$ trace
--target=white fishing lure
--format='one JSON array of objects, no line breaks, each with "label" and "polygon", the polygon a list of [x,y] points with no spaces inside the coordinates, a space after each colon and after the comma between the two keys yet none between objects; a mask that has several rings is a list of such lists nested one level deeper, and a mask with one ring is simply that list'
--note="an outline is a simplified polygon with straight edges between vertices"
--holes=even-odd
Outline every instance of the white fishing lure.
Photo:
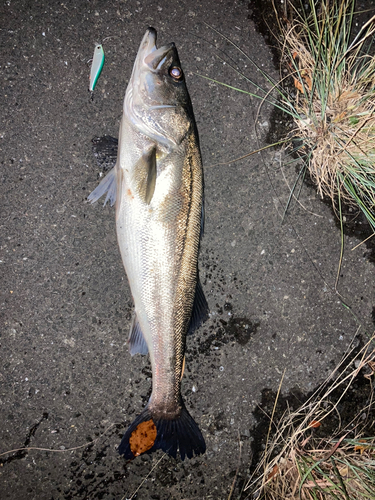
[{"label": "white fishing lure", "polygon": [[95,47],[94,52],[91,68],[90,75],[90,79],[89,92],[93,92],[103,67],[105,59],[104,51],[101,44],[97,44]]}]

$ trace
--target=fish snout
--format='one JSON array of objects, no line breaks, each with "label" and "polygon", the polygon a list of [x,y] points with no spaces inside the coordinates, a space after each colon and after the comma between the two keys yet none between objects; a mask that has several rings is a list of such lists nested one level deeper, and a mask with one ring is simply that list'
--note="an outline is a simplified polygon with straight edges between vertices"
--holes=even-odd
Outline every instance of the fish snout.
[{"label": "fish snout", "polygon": [[172,42],[163,46],[158,48],[156,44],[157,37],[157,33],[155,29],[150,26],[146,31],[141,43],[139,51],[137,56],[138,64],[143,63],[150,70],[154,72],[160,70],[164,62],[172,56],[171,52],[175,53],[176,49],[175,44]]},{"label": "fish snout", "polygon": [[143,61],[149,54],[156,50],[157,46],[156,48],[157,33],[155,29],[151,27],[149,27],[146,31],[144,36],[141,42],[138,53],[137,58]]}]

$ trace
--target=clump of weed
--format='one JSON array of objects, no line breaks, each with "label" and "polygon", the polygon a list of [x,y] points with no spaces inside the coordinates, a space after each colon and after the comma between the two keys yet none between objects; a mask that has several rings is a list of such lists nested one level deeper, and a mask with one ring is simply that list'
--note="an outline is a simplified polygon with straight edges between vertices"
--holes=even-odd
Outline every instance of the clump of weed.
[{"label": "clump of weed", "polygon": [[[227,37],[212,28],[217,33],[249,61],[264,78],[265,86],[261,87],[230,61],[225,63],[254,88],[254,92],[238,88],[208,77],[204,78],[259,99],[288,114],[295,126],[288,136],[267,147],[289,143],[294,145],[293,149],[308,169],[320,195],[330,197],[342,223],[341,203],[361,209],[375,233],[375,56],[370,54],[374,51],[372,44],[375,33],[375,15],[362,26],[357,34],[353,34],[355,0],[309,0],[296,8],[291,1],[284,3],[287,7],[285,15],[276,14],[279,21],[279,34],[274,34],[279,41],[284,65],[282,79],[278,81],[269,75],[239,47]],[[292,85],[288,86],[288,78],[292,78]],[[283,76],[286,70],[289,76]]]},{"label": "clump of weed", "polygon": [[[265,450],[255,471],[245,488],[252,498],[271,500],[290,499],[313,500],[337,499],[342,500],[362,500],[374,498],[375,484],[375,437],[363,437],[365,426],[372,424],[363,420],[363,416],[372,415],[375,406],[371,398],[367,407],[359,409],[359,414],[344,429],[338,429],[331,437],[319,437],[315,432],[333,412],[339,412],[339,404],[361,369],[369,380],[369,385],[373,383],[375,367],[375,351],[374,347],[375,337],[372,337],[355,358],[349,362],[349,355],[345,357],[321,388],[317,391],[296,411],[287,411],[276,424],[270,419],[269,436]],[[332,404],[332,395],[335,391],[340,393],[339,400]]]},{"label": "clump of weed", "polygon": [[321,196],[328,195],[334,202],[337,198],[349,205],[358,206],[362,211],[375,232],[375,56],[370,55],[372,49],[371,43],[375,33],[375,16],[362,26],[357,35],[353,36],[354,0],[334,1],[324,0],[318,3],[309,0],[307,15],[305,7],[291,9],[290,20],[280,23],[283,59],[286,61],[296,89],[295,93],[283,93],[282,101],[285,108],[289,108],[296,125],[295,136],[302,140],[306,153],[307,166]]}]

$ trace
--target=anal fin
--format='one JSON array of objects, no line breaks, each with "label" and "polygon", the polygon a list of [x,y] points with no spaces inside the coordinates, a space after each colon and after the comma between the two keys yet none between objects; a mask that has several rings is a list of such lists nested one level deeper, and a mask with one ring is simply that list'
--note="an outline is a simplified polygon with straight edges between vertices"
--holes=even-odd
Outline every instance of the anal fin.
[{"label": "anal fin", "polygon": [[148,354],[148,348],[145,340],[139,323],[136,314],[134,313],[130,329],[128,342],[129,346],[129,351],[132,356],[138,353],[142,355]]}]

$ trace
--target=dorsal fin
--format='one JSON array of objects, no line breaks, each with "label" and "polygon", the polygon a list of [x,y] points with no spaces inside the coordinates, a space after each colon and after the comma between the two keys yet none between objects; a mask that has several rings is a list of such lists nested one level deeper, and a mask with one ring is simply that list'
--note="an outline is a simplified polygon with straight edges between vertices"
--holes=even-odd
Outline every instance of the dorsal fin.
[{"label": "dorsal fin", "polygon": [[192,334],[195,330],[201,326],[202,323],[208,319],[209,310],[206,298],[205,298],[203,290],[198,276],[196,288],[195,295],[192,312],[190,323],[188,331],[188,334]]}]

